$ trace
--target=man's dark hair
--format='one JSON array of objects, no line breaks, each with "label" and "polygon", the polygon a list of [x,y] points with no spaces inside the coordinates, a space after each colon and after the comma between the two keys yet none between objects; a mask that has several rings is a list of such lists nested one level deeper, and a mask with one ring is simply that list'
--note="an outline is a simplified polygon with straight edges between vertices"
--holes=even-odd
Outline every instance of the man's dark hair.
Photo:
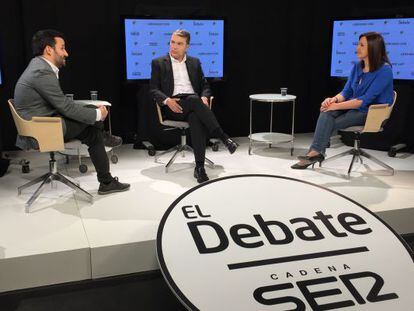
[{"label": "man's dark hair", "polygon": [[55,38],[57,37],[61,38],[65,41],[65,37],[64,34],[58,31],[51,29],[46,29],[44,30],[40,30],[35,33],[32,39],[32,51],[34,56],[38,56],[42,55],[44,50],[46,46],[49,46],[53,48],[55,47]]},{"label": "man's dark hair", "polygon": [[181,37],[185,38],[188,45],[190,42],[190,33],[187,31],[183,29],[178,29],[174,31],[173,34],[178,36]]}]

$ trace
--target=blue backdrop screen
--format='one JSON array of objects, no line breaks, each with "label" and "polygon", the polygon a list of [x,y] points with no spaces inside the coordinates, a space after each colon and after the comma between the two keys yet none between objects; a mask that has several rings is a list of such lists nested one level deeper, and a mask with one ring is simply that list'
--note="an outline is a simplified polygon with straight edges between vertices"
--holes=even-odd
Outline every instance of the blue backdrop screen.
[{"label": "blue backdrop screen", "polygon": [[147,19],[137,18],[135,19],[124,19],[125,39],[126,71],[126,79],[130,80],[149,79],[151,72],[151,63],[152,59],[168,54],[169,48],[169,43],[172,32],[178,29],[185,29],[191,33],[190,47],[188,50],[188,55],[196,57],[200,59],[205,77],[211,78],[223,78],[224,28],[224,20],[200,20],[178,19]]},{"label": "blue backdrop screen", "polygon": [[348,77],[353,64],[358,61],[356,54],[356,49],[358,42],[359,35],[366,32],[375,31],[381,33],[385,40],[388,56],[392,64],[394,79],[414,80],[414,18],[389,18],[385,19],[344,20],[333,21],[331,69],[330,75],[333,77]]}]

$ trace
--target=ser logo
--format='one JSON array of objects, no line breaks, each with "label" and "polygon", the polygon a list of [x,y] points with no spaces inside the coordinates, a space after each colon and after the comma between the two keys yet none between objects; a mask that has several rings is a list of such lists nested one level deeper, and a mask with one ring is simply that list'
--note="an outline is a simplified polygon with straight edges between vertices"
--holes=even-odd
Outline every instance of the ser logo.
[{"label": "ser logo", "polygon": [[[317,286],[339,282],[338,278],[333,276],[329,277],[318,278],[295,282],[302,295],[313,310],[328,310],[339,309],[347,307],[369,303],[382,302],[398,298],[397,293],[381,293],[385,283],[383,278],[379,275],[373,272],[365,271],[364,272],[345,274],[340,275],[339,278],[352,296],[353,299],[349,299],[322,304],[318,302],[317,298],[329,297],[334,295],[338,295],[342,294],[341,290],[333,285],[326,290],[312,291],[309,289],[313,286]],[[282,296],[287,290],[295,288],[295,283],[284,283],[282,284],[270,285],[257,288],[253,294],[255,300],[264,305],[277,305],[291,303],[295,306],[295,310],[301,311],[306,310],[306,306],[304,302],[300,297],[294,296]],[[363,296],[365,291],[351,281],[367,280],[372,282],[372,286],[369,290],[365,297]],[[282,291],[281,295],[274,298],[267,298],[266,294],[276,294],[280,291]]]},{"label": "ser logo", "polygon": [[166,212],[160,224],[157,239],[157,252],[161,270],[177,297],[191,310],[331,310],[355,308],[359,310],[411,310],[414,272],[412,255],[401,239],[375,215],[357,203],[332,191],[290,178],[265,175],[243,175],[224,178],[201,185],[190,190],[175,201]]}]

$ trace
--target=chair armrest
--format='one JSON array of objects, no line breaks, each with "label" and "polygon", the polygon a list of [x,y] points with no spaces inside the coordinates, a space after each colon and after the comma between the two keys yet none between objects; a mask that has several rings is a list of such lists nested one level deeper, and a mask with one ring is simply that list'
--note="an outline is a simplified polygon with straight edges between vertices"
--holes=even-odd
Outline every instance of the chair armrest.
[{"label": "chair armrest", "polygon": [[31,120],[34,122],[46,122],[59,123],[61,122],[61,118],[59,117],[39,117],[35,116],[34,118],[33,116]]},{"label": "chair armrest", "polygon": [[389,107],[389,105],[387,104],[374,104],[369,106],[369,110],[382,109]]},{"label": "chair armrest", "polygon": [[213,102],[214,98],[214,96],[211,96],[209,100],[209,108],[212,109]]},{"label": "chair armrest", "polygon": [[375,105],[370,105],[368,112],[366,121],[362,132],[369,132],[373,133],[382,131],[382,126],[383,122],[389,118],[391,111],[392,108],[387,104],[373,104]]},{"label": "chair armrest", "polygon": [[156,103],[155,103],[157,111],[158,118],[160,123],[162,124],[164,122],[161,110],[161,107]]}]

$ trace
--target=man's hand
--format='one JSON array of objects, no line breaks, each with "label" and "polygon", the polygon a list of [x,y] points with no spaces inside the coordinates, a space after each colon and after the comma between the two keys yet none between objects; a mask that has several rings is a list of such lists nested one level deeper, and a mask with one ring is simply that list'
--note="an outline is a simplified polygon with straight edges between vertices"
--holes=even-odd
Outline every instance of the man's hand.
[{"label": "man's hand", "polygon": [[105,106],[101,105],[99,106],[98,107],[99,111],[100,109],[101,115],[101,121],[104,121],[106,118],[108,114],[108,111]]},{"label": "man's hand", "polygon": [[166,101],[166,105],[168,106],[170,110],[176,113],[182,113],[182,107],[178,104],[179,99],[169,98]]},{"label": "man's hand", "polygon": [[207,106],[209,107],[209,101],[207,97],[203,96],[204,97],[201,97],[202,102]]}]

